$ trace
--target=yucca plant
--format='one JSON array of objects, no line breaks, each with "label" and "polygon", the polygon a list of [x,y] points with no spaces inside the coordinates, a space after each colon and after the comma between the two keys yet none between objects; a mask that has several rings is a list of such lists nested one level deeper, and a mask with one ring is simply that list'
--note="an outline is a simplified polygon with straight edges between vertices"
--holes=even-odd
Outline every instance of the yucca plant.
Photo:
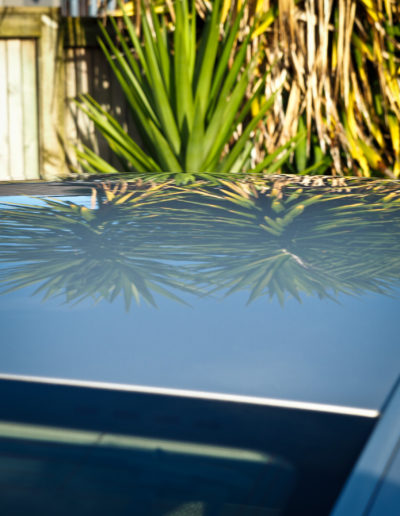
[{"label": "yucca plant", "polygon": [[[80,105],[107,141],[121,162],[121,171],[133,171],[141,173],[158,173],[165,176],[173,174],[180,182],[186,182],[196,176],[222,176],[250,169],[250,156],[257,127],[273,104],[273,94],[259,106],[256,114],[252,115],[251,106],[265,85],[265,76],[260,78],[251,95],[247,95],[249,82],[254,74],[255,58],[246,62],[254,27],[250,28],[244,40],[236,48],[243,8],[234,20],[227,22],[222,37],[220,29],[220,0],[214,1],[212,11],[204,22],[198,23],[194,1],[178,0],[175,4],[175,23],[172,35],[168,28],[165,16],[157,14],[151,4],[146,8],[143,3],[140,14],[142,41],[131,20],[123,10],[124,31],[112,17],[111,21],[119,46],[102,26],[103,38],[100,43],[106,57],[127,98],[141,140],[138,144],[105,109],[89,96],[82,97]],[[265,171],[272,173],[286,161],[300,135],[291,139],[253,167],[253,172]],[[117,169],[100,158],[86,146],[77,151],[81,165],[89,172],[116,173]],[[234,140],[235,132],[241,135]]]},{"label": "yucca plant", "polygon": [[[307,117],[305,111],[304,94],[308,87],[307,72],[304,68],[304,56],[299,53],[294,57],[303,70],[303,77],[293,76],[289,59],[294,49],[298,50],[299,39],[297,37],[302,31],[304,13],[300,10],[303,2],[294,2],[288,13],[289,3],[277,0],[270,2],[251,0],[244,2],[240,0],[223,0],[220,19],[225,23],[233,19],[243,10],[237,42],[243,39],[249,26],[254,26],[251,38],[251,50],[248,54],[248,59],[259,55],[249,88],[269,70],[264,86],[253,100],[251,108],[253,116],[257,114],[264,100],[279,86],[274,105],[260,125],[257,136],[253,139],[252,160],[253,165],[263,160],[267,153],[272,153],[284,145],[294,137],[298,137],[301,141],[296,146],[295,154],[283,162],[279,172],[294,174],[324,174],[330,170],[333,161],[327,150],[327,145],[320,141],[321,127],[315,124],[321,120],[313,120],[309,97],[307,107]],[[200,1],[196,5],[202,14],[205,6],[212,10],[214,4]],[[295,19],[296,25],[289,28],[292,23],[293,12],[302,16],[302,21]],[[288,36],[296,32],[296,44],[293,40],[288,43]],[[301,138],[307,128],[308,138]],[[304,43],[299,50],[304,52]],[[303,82],[299,82],[300,77]]]}]

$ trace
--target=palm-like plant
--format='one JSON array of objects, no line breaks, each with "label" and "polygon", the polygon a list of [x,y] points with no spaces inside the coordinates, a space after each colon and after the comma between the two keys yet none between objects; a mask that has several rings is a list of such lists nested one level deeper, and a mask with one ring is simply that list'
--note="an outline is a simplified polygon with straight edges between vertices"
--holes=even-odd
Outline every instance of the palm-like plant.
[{"label": "palm-like plant", "polygon": [[[120,159],[123,171],[147,172],[174,175],[183,183],[197,176],[222,176],[250,169],[250,154],[253,147],[252,139],[258,125],[264,118],[274,99],[273,95],[262,103],[253,117],[251,107],[265,83],[265,76],[261,78],[248,99],[247,92],[257,56],[247,62],[246,57],[250,49],[252,27],[237,49],[239,30],[243,9],[232,23],[227,22],[222,38],[220,34],[220,0],[214,1],[212,11],[202,26],[198,26],[194,1],[180,0],[175,3],[175,22],[173,35],[169,32],[164,14],[158,15],[150,4],[148,10],[142,5],[140,21],[143,45],[130,18],[123,11],[124,29],[122,33],[113,17],[111,21],[121,48],[102,26],[103,39],[99,42],[128,101],[141,139],[140,145],[127,134],[118,122],[92,98],[84,96],[80,105],[106,139],[112,149]],[[76,151],[83,167],[90,172],[110,173],[118,171],[85,146]],[[270,174],[286,161],[299,134],[259,163],[253,172],[266,169]],[[239,130],[240,135],[235,140],[232,135]],[[197,34],[201,32],[200,42]]]}]

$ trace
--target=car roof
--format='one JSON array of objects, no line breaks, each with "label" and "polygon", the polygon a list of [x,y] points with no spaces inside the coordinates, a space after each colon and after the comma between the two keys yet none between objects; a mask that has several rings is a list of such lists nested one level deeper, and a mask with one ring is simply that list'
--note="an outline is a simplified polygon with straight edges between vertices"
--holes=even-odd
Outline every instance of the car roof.
[{"label": "car roof", "polygon": [[119,384],[185,393],[196,392],[254,400],[279,400],[380,411],[399,374],[400,350],[397,339],[400,266],[400,193],[399,182],[334,178],[278,177],[258,181],[226,182],[217,185],[197,184],[187,188],[124,180],[22,185],[4,184],[0,186],[1,219],[0,226],[0,307],[3,341],[0,351],[0,373]]}]

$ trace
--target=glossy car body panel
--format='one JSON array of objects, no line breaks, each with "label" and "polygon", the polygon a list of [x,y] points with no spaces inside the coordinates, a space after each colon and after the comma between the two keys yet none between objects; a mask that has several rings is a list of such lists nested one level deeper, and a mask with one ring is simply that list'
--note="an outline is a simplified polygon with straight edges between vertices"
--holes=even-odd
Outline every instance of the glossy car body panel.
[{"label": "glossy car body panel", "polygon": [[[219,221],[211,206],[205,208],[199,222],[195,211],[186,214],[182,232],[176,231],[161,207],[169,205],[158,200],[149,205],[149,209],[161,211],[154,232],[145,208],[122,210],[121,205],[103,202],[104,208],[90,209],[94,186],[101,196],[101,184],[50,185],[49,194],[13,197],[13,185],[1,186],[2,203],[32,204],[39,211],[33,218],[27,213],[30,226],[22,234],[15,222],[14,254],[2,257],[4,291],[10,276],[7,270],[21,272],[31,251],[43,269],[27,286],[0,296],[4,344],[0,350],[0,372],[199,390],[229,394],[287,399],[379,410],[399,373],[400,347],[397,345],[398,265],[391,244],[400,240],[398,218],[392,206],[386,219],[380,220],[382,211],[363,212],[354,216],[357,225],[349,225],[346,211],[338,236],[333,229],[337,210],[348,201],[357,206],[361,197],[371,195],[370,189],[355,188],[358,197],[349,199],[346,188],[305,188],[299,199],[338,197],[337,206],[325,215],[333,224],[326,237],[319,229],[314,236],[323,202],[311,205],[288,227],[289,240],[285,235],[276,238],[247,216],[257,214],[259,200],[244,214],[247,225],[241,228],[227,209]],[[109,266],[103,250],[115,247],[118,250],[125,241],[133,254],[137,238],[141,274],[154,274],[167,288],[170,277],[178,283],[195,263],[204,262],[206,268],[185,284],[212,294],[191,295],[190,292],[171,291],[190,304],[190,308],[153,291],[153,299],[159,306],[157,311],[142,298],[139,307],[133,302],[127,314],[124,308],[124,296],[121,291],[112,303],[101,300],[96,304],[89,298],[75,306],[75,299],[65,303],[62,295],[50,296],[42,304],[41,294],[31,295],[64,257],[64,272],[74,257],[92,253],[99,271],[82,272],[82,285],[87,293],[84,277],[95,283],[100,274],[112,274],[112,258]],[[273,252],[286,259],[283,280],[293,275],[293,281],[302,280],[303,273],[315,296],[307,296],[300,285],[301,304],[289,294],[282,307],[276,295],[270,300],[264,295],[246,306],[252,286],[238,289],[226,298],[224,291],[213,293],[215,281],[210,273],[215,266],[223,281],[237,257],[244,256],[244,266],[256,267]],[[72,202],[100,218],[106,225],[100,240],[80,240],[79,231],[93,226],[93,221],[57,210]],[[336,265],[331,263],[337,254],[348,270],[344,278],[339,266],[340,286],[349,292],[329,292],[329,287],[335,284]],[[379,222],[379,234],[386,236],[373,255],[364,242],[370,230],[375,240],[374,226]],[[287,199],[298,190],[299,183],[283,186]],[[397,192],[391,182],[389,192],[378,193],[375,200]],[[31,192],[32,185],[17,185],[17,193]],[[227,248],[226,258],[214,250],[217,243],[222,251]],[[55,228],[46,228],[46,211]],[[45,199],[54,200],[60,208],[46,205]],[[390,274],[380,279],[378,275],[391,267]],[[10,239],[6,234],[2,241],[3,248]],[[322,289],[325,281],[330,300]],[[32,239],[25,250],[24,238]],[[268,200],[273,194],[259,194]],[[84,263],[75,269],[85,271]]]},{"label": "glossy car body panel", "polygon": [[[224,183],[218,186],[196,185],[190,190],[128,181],[0,186],[0,314],[3,340],[0,349],[0,437],[5,453],[17,453],[22,437],[12,441],[12,432],[28,438],[30,454],[36,453],[41,433],[67,447],[57,436],[94,438],[102,432],[118,442],[164,443],[169,440],[181,451],[189,444],[214,447],[216,457],[224,446],[269,457],[288,492],[279,502],[266,499],[264,509],[277,514],[328,514],[354,465],[358,463],[334,516],[366,514],[391,497],[397,503],[387,479],[397,478],[398,422],[388,400],[399,377],[398,315],[400,286],[400,191],[398,182],[388,181],[277,177],[260,182]],[[357,475],[365,460],[377,468],[362,487],[363,497],[358,498]],[[114,461],[124,457],[116,445]],[[131,454],[132,466],[142,452]],[[78,448],[68,448],[72,455],[81,453]],[[98,458],[103,465],[112,459]],[[67,463],[64,473],[75,465]]]},{"label": "glossy car body panel", "polygon": [[[285,514],[325,514],[333,503],[352,466],[376,422],[376,418],[324,412],[319,410],[303,410],[276,406],[181,396],[140,392],[128,387],[124,390],[112,385],[99,387],[77,382],[62,383],[55,380],[0,379],[0,406],[1,420],[27,428],[57,429],[98,432],[91,442],[94,448],[101,435],[137,436],[168,441],[228,447],[240,450],[253,450],[282,459],[294,469],[295,487],[288,494],[289,501]],[[0,443],[11,436],[0,423]],[[68,489],[64,488],[62,493],[68,493]],[[29,392],[29,402],[25,399]],[[268,494],[268,484],[264,490]]]},{"label": "glossy car body panel", "polygon": [[399,379],[382,412],[381,418],[370,438],[349,479],[331,516],[361,515],[378,516],[382,515],[390,516],[398,514],[400,506],[400,381]]}]

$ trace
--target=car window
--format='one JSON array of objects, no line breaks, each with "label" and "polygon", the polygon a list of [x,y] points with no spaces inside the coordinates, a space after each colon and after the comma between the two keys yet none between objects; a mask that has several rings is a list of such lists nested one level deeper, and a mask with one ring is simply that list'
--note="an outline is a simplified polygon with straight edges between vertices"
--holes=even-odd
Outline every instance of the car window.
[{"label": "car window", "polygon": [[32,507],[33,513],[82,514],[205,515],[276,515],[325,514],[331,507],[377,419],[315,410],[297,410],[280,407],[166,395],[21,381],[2,380],[0,384],[2,404],[0,427],[0,503],[14,514],[26,514]]},{"label": "car window", "polygon": [[0,423],[1,449],[0,479],[2,508],[8,513],[36,513],[77,514],[96,514],[191,515],[222,514],[231,515],[239,513],[280,514],[292,491],[294,476],[293,467],[283,461],[261,453],[241,449],[157,439],[35,426]]}]

